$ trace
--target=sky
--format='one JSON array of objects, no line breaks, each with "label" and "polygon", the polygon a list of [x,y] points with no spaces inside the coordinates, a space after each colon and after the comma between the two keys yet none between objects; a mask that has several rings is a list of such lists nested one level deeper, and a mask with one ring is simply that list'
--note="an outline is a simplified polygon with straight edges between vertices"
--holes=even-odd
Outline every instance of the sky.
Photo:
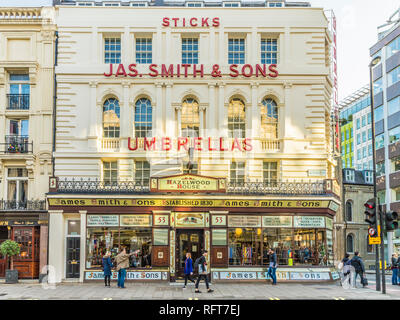
[{"label": "sky", "polygon": [[[369,48],[377,42],[377,27],[385,23],[386,21],[400,6],[399,0],[308,0],[313,7],[322,7],[325,9],[333,9],[337,19],[338,88],[339,92],[339,101],[356,91],[369,82],[369,71],[368,66],[370,61]],[[52,0],[0,0],[0,6],[32,6],[51,5]]]}]

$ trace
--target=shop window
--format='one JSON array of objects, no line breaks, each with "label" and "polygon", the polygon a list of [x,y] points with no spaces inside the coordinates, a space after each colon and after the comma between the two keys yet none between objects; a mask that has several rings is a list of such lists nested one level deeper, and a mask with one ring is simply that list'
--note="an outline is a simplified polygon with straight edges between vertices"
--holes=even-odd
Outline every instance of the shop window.
[{"label": "shop window", "polygon": [[109,98],[104,102],[103,107],[103,138],[119,138],[120,134],[120,110],[119,101],[114,98]]},{"label": "shop window", "polygon": [[151,64],[152,62],[152,38],[136,38],[136,49],[135,47],[136,55],[136,62],[142,64]]},{"label": "shop window", "polygon": [[353,220],[352,203],[351,201],[347,201],[346,204],[346,221],[351,221]]},{"label": "shop window", "polygon": [[230,101],[228,109],[228,133],[230,138],[245,138],[246,132],[245,133],[246,127],[246,121],[245,104],[241,99],[235,98]]},{"label": "shop window", "polygon": [[228,232],[229,260],[229,265],[261,265],[261,228],[230,228]]},{"label": "shop window", "polygon": [[268,184],[272,184],[272,185],[277,183],[277,171],[278,163],[276,162],[263,162],[263,182]]},{"label": "shop window", "polygon": [[20,261],[33,260],[38,261],[40,252],[39,241],[39,228],[31,227],[13,227],[13,235],[12,239],[19,244],[20,248],[20,254],[13,259],[16,261]]},{"label": "shop window", "polygon": [[245,162],[233,162],[231,163],[230,172],[230,183],[237,184],[243,184],[245,181]]},{"label": "shop window", "polygon": [[230,38],[232,39],[228,39],[228,64],[244,64],[245,62],[245,39],[243,38]]},{"label": "shop window", "polygon": [[87,228],[87,260],[86,267],[89,268],[95,267],[99,268],[102,267],[102,258],[108,250],[111,252],[112,259],[118,254],[119,246],[119,232],[118,228],[102,227],[104,228]]},{"label": "shop window", "polygon": [[310,229],[294,229],[294,264],[305,264],[326,265],[328,258],[328,254],[326,246],[326,230]]},{"label": "shop window", "polygon": [[278,39],[268,38],[266,39],[261,39],[261,63],[264,64],[277,64],[278,62]]},{"label": "shop window", "polygon": [[269,249],[273,249],[277,256],[277,260],[278,264],[283,265],[291,265],[293,261],[288,259],[293,259],[293,229],[277,228],[269,228],[263,230],[263,265],[269,265],[268,252]]},{"label": "shop window", "polygon": [[149,185],[150,173],[150,163],[147,161],[135,161],[135,183],[142,185],[148,186]]},{"label": "shop window", "polygon": [[142,98],[136,101],[135,108],[135,124],[134,122],[135,137],[141,137],[139,138],[147,137],[151,135],[152,127],[152,108],[150,100],[146,98]]},{"label": "shop window", "polygon": [[121,38],[111,37],[109,38],[105,38],[104,43],[105,63],[108,64],[117,64],[121,63]]},{"label": "shop window", "polygon": [[117,161],[104,161],[103,164],[103,180],[106,186],[115,185],[118,181],[118,165]]},{"label": "shop window", "polygon": [[28,173],[26,168],[8,168],[6,182],[7,180],[7,199],[9,202],[9,207],[13,209],[19,209],[26,208],[27,204],[28,188]]},{"label": "shop window", "polygon": [[181,122],[181,137],[199,137],[200,120],[199,109],[199,104],[194,98],[189,98],[184,100],[182,105]]},{"label": "shop window", "polygon": [[262,137],[269,139],[276,139],[278,136],[278,108],[276,102],[272,99],[269,98],[262,101],[261,112],[261,123]]},{"label": "shop window", "polygon": [[151,266],[151,260],[152,238],[152,228],[120,228],[120,243],[121,247],[125,247],[127,252],[130,253],[134,252],[130,259],[130,267],[138,268]]},{"label": "shop window", "polygon": [[[0,244],[6,240],[8,240],[8,228],[6,227],[0,226]],[[4,255],[3,257],[0,251],[0,260],[4,259],[5,259]],[[0,261],[0,268],[2,262]],[[2,273],[0,270],[0,274]]]},{"label": "shop window", "polygon": [[199,42],[197,38],[182,38],[182,64],[198,64],[199,62]]},{"label": "shop window", "polygon": [[347,235],[346,240],[346,252],[349,253],[353,253],[354,251],[354,236],[352,234],[348,234],[350,235]]},{"label": "shop window", "polygon": [[165,228],[166,229],[153,229],[154,234],[153,241],[153,245],[158,246],[167,246],[169,242],[168,240],[169,238],[169,229]]}]

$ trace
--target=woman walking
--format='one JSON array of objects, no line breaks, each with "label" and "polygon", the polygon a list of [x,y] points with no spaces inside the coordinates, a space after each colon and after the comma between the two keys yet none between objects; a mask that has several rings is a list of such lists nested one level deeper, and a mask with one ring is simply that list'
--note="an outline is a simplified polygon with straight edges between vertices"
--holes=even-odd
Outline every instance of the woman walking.
[{"label": "woman walking", "polygon": [[186,257],[184,271],[185,279],[185,283],[183,287],[185,290],[187,283],[188,278],[190,281],[194,283],[195,282],[191,277],[192,274],[193,276],[193,262],[191,257],[191,253],[187,252],[189,253],[186,253]]},{"label": "woman walking", "polygon": [[103,255],[102,261],[104,276],[105,283],[105,287],[110,287],[110,282],[111,274],[112,264],[110,256],[111,256],[111,252],[109,251],[108,250],[104,256]]}]

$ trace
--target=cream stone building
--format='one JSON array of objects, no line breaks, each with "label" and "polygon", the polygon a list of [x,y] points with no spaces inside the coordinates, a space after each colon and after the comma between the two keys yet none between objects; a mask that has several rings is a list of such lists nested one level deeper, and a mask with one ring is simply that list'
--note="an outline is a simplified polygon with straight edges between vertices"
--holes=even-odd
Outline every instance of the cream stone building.
[{"label": "cream stone building", "polygon": [[56,68],[57,88],[55,171],[48,194],[50,225],[50,263],[54,268],[55,282],[70,278],[86,281],[101,278],[101,256],[109,249],[114,256],[122,246],[135,253],[127,279],[176,281],[181,278],[184,255],[189,251],[195,259],[203,249],[209,250],[210,276],[214,281],[261,280],[266,278],[267,248],[276,248],[280,267],[278,279],[289,281],[334,280],[338,276],[330,268],[333,264],[333,217],[340,204],[332,148],[330,117],[332,86],[330,51],[332,39],[323,9],[310,7],[308,3],[247,1],[211,2],[124,2],[59,1],[56,8],[59,43]]},{"label": "cream stone building", "polygon": [[[52,174],[52,128],[54,63],[55,24],[53,7],[41,8],[0,8],[0,170],[0,242],[10,238],[21,244],[21,254],[14,259],[14,266],[19,272],[19,278],[38,278],[40,273],[46,274],[45,267],[47,263],[48,221],[45,198],[48,187],[49,178]],[[4,277],[6,266],[5,258],[0,255],[0,277]]]}]

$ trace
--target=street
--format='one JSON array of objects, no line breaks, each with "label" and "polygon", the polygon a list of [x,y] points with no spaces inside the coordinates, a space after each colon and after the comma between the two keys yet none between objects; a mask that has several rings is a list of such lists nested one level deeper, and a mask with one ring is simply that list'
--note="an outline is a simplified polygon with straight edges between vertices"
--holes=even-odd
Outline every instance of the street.
[{"label": "street", "polygon": [[104,287],[102,283],[63,283],[53,287],[36,283],[0,284],[0,300],[147,300],[152,299],[163,300],[167,299],[176,300],[201,300],[206,299],[239,300],[245,299],[254,300],[312,300],[316,299],[329,300],[374,300],[381,299],[385,300],[400,299],[400,287],[392,288],[391,282],[388,282],[387,295],[375,291],[375,282],[371,279],[373,275],[369,275],[369,288],[362,288],[359,283],[356,289],[344,289],[338,284],[280,284],[273,286],[269,283],[218,283],[212,285],[214,293],[207,293],[205,286],[202,282],[199,289],[203,292],[199,294],[194,293],[194,285],[190,284],[185,290],[180,283],[126,283],[126,289],[118,289],[115,282],[111,282],[111,288]]}]

